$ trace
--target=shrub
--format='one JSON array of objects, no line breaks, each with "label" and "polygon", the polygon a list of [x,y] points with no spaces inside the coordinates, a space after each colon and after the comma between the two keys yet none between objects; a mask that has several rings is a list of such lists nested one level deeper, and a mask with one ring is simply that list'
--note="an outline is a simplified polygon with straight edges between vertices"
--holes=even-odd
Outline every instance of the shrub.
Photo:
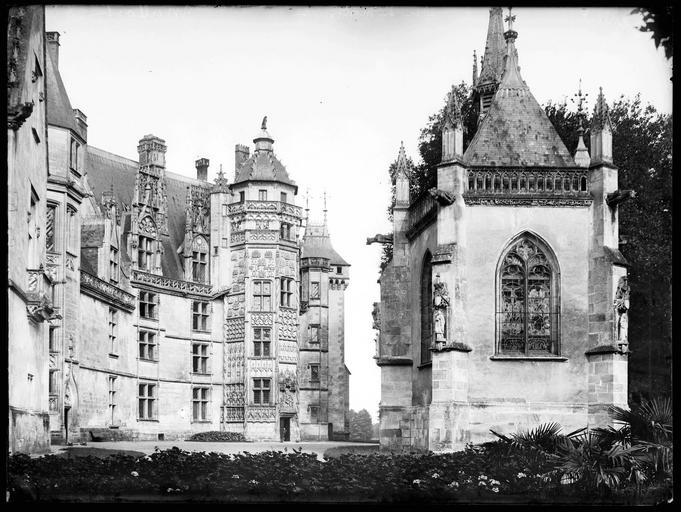
[{"label": "shrub", "polygon": [[235,432],[213,431],[206,431],[193,434],[186,440],[189,441],[214,442],[242,442],[247,441],[242,433]]}]

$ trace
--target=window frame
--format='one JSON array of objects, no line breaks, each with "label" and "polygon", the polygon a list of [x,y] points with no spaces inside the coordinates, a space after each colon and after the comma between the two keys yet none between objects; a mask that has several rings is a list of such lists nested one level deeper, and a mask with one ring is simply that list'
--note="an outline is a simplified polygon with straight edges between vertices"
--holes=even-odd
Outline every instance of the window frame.
[{"label": "window frame", "polygon": [[[158,415],[158,409],[157,405],[158,395],[158,383],[149,381],[138,381],[137,392],[138,405],[137,410],[137,417],[138,421],[157,421]],[[145,414],[139,414],[143,408]],[[142,393],[142,389],[144,389],[144,394]]]},{"label": "window frame", "polygon": [[110,244],[109,249],[109,280],[114,283],[119,283],[119,259],[120,257],[118,248]]},{"label": "window frame", "polygon": [[[272,395],[271,378],[252,378],[252,405],[271,405]],[[265,402],[265,396],[267,399]]]},{"label": "window frame", "polygon": [[[264,358],[273,358],[272,349],[272,331],[271,327],[253,327],[253,357]],[[264,336],[266,332],[268,336]]]},{"label": "window frame", "polygon": [[[137,263],[138,269],[147,272],[151,272],[153,268],[153,246],[154,238],[152,238],[143,234],[138,234]],[[145,264],[142,264],[143,260]]]},{"label": "window frame", "polygon": [[117,376],[113,375],[108,375],[108,418],[110,422],[110,425],[115,425],[115,416],[117,404],[116,400],[116,396],[117,390],[116,388]]},{"label": "window frame", "polygon": [[[192,396],[191,400],[192,404],[192,422],[210,422],[210,409],[209,405],[211,400],[211,390],[210,386],[192,386]],[[198,407],[198,412],[200,413],[197,418],[197,405]]]},{"label": "window frame", "polygon": [[309,372],[310,377],[309,379],[310,383],[314,383],[319,384],[321,380],[321,364],[317,363],[309,363],[308,366],[310,373]]},{"label": "window frame", "polygon": [[295,307],[293,299],[294,279],[287,277],[280,277],[280,306],[290,308]]},{"label": "window frame", "polygon": [[[252,307],[252,311],[263,312],[272,312],[272,280],[263,280],[259,279],[257,280],[253,280],[252,299],[253,300]],[[265,286],[267,286],[267,293],[265,293]]]},{"label": "window frame", "polygon": [[118,354],[118,346],[117,342],[118,338],[118,332],[117,328],[118,324],[118,317],[117,319],[118,311],[114,308],[109,306],[108,311],[108,333],[110,354]]},{"label": "window frame", "polygon": [[[138,296],[139,317],[148,320],[158,320],[158,294],[147,290],[141,290],[140,288]],[[149,314],[150,310],[152,314]]]},{"label": "window frame", "polygon": [[267,197],[268,196],[267,191],[268,193],[267,189],[259,189],[258,192],[258,200],[261,201],[266,201],[268,200]]},{"label": "window frame", "polygon": [[[138,329],[137,343],[138,347],[137,354],[137,358],[140,360],[150,362],[158,362],[158,347],[157,332],[149,329]],[[142,351],[142,347],[144,347],[144,351]],[[144,352],[144,357],[141,353]],[[148,356],[151,352],[151,357]]]},{"label": "window frame", "polygon": [[191,373],[206,375],[210,373],[209,368],[209,360],[210,356],[209,349],[209,343],[205,342],[193,341],[191,345]]},{"label": "window frame", "polygon": [[192,300],[192,331],[203,332],[210,332],[210,301]]},{"label": "window frame", "polygon": [[320,282],[321,281],[311,281],[310,284],[310,290],[309,299],[312,300],[320,300],[321,295]]}]

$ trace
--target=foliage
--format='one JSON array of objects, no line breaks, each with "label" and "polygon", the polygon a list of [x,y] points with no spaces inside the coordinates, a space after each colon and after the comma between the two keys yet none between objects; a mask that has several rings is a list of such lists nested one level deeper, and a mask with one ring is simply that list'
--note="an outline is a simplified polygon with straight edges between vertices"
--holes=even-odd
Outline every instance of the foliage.
[{"label": "foliage", "polygon": [[356,440],[367,441],[372,438],[372,420],[369,413],[365,408],[357,412],[351,409],[348,414],[349,418],[350,430],[350,440]]},{"label": "foliage", "polygon": [[200,432],[192,434],[187,440],[188,441],[215,442],[245,442],[246,440],[243,434],[238,432],[210,431]]},{"label": "foliage", "polygon": [[652,32],[652,37],[656,48],[662,45],[667,59],[671,59],[673,55],[673,11],[671,3],[664,5],[658,5],[653,7],[639,8],[632,10],[631,14],[641,14],[643,18],[643,25],[638,28],[642,32]]}]

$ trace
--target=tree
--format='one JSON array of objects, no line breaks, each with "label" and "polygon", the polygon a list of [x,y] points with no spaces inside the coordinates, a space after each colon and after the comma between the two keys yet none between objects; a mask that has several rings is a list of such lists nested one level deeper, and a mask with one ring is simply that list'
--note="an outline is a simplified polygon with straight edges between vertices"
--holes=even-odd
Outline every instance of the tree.
[{"label": "tree", "polygon": [[[631,304],[630,319],[630,393],[635,402],[661,394],[669,393],[671,384],[671,265],[672,117],[658,112],[652,105],[643,105],[639,94],[634,99],[621,97],[610,105],[610,114],[613,125],[613,162],[619,169],[619,188],[636,190],[636,198],[619,205],[619,218],[621,250],[630,265]],[[421,161],[413,167],[411,190],[413,197],[421,194],[433,185],[436,166],[441,160],[441,127],[444,105],[440,111],[430,116],[419,137],[419,150]],[[587,117],[579,104],[577,109],[570,108],[567,101],[546,103],[543,108],[572,155],[577,147],[580,118],[585,129],[584,142],[589,150],[590,146]],[[477,111],[471,89],[462,82],[455,90],[463,106],[465,149],[473,136],[477,122]],[[384,246],[382,269],[392,255],[392,246]],[[393,179],[396,166],[394,162],[388,170]],[[391,220],[395,189],[389,211]]]},{"label": "tree", "polygon": [[642,14],[644,25],[637,28],[642,32],[653,32],[651,37],[654,41],[657,49],[662,44],[667,59],[671,59],[673,54],[673,11],[671,3],[666,5],[658,5],[654,7],[636,8],[631,11],[631,14]]},{"label": "tree", "polygon": [[349,412],[350,434],[350,439],[353,440],[368,441],[372,439],[372,420],[370,415],[366,409],[363,409],[358,412],[351,409]]}]

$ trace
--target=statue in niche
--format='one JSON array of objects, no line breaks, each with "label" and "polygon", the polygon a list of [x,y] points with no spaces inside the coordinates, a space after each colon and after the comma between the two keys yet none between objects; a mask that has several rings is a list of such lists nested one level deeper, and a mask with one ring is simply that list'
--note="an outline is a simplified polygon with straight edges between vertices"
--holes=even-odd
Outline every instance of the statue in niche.
[{"label": "statue in niche", "polygon": [[629,300],[630,290],[627,276],[623,276],[619,280],[613,304],[615,312],[615,335],[618,345],[623,346],[628,346],[628,320]]},{"label": "statue in niche", "polygon": [[447,311],[450,301],[446,283],[440,281],[440,274],[437,274],[435,283],[433,285],[433,307],[435,343],[442,343],[446,342],[447,322]]}]

